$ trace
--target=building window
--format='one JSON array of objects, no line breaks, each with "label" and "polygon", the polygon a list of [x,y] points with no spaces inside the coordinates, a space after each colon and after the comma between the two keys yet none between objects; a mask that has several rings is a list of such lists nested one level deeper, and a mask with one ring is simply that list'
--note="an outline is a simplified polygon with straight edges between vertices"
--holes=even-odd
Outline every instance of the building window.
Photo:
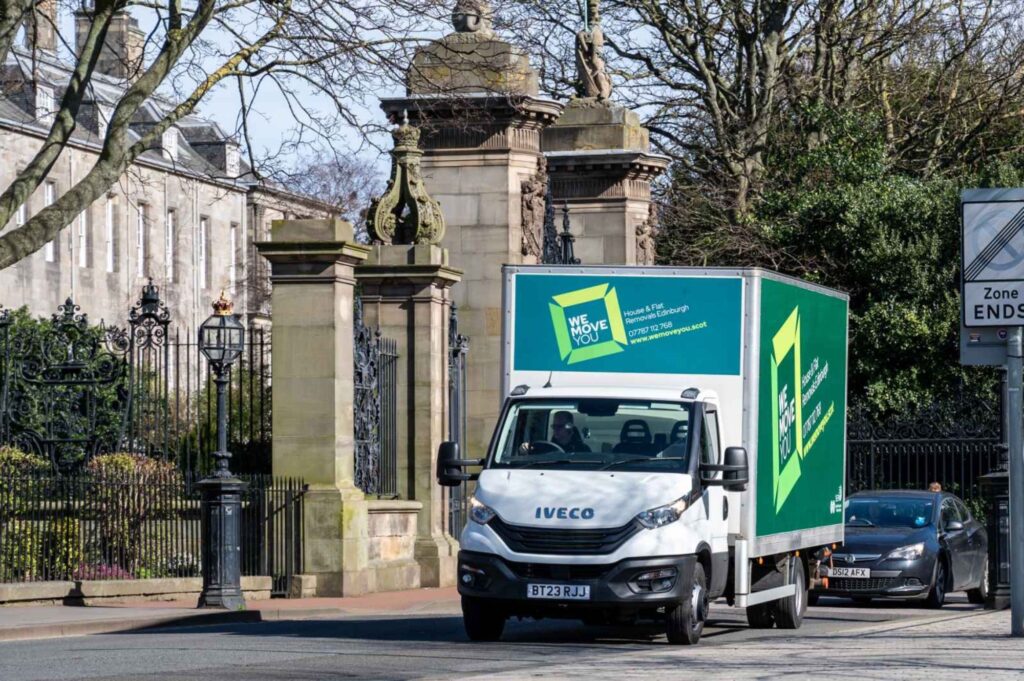
[{"label": "building window", "polygon": [[173,283],[175,274],[174,269],[174,243],[176,234],[175,211],[172,209],[167,211],[165,237],[165,262],[166,276],[168,283]]},{"label": "building window", "polygon": [[209,248],[208,244],[209,232],[209,221],[207,217],[201,217],[199,222],[198,249],[198,261],[199,289],[206,289],[208,286],[208,256]]},{"label": "building window", "polygon": [[148,205],[139,203],[137,213],[136,238],[136,250],[137,276],[141,278],[146,277],[147,268],[146,265],[146,252],[147,236],[146,229]]},{"label": "building window", "polygon": [[77,258],[78,266],[84,268],[88,266],[88,208],[79,214],[77,222],[77,250],[78,248]]},{"label": "building window", "polygon": [[[54,182],[46,182],[44,188],[44,207],[48,207],[55,202],[56,186]],[[44,258],[46,262],[56,262],[56,247],[55,240],[51,240],[44,245]]]},{"label": "building window", "polygon": [[41,123],[52,124],[54,119],[55,99],[53,90],[46,86],[37,83],[35,90],[35,97],[36,117]]},{"label": "building window", "polygon": [[236,282],[237,255],[238,235],[238,224],[231,223],[230,232],[230,238],[229,251],[230,255],[229,266],[229,287],[232,294],[235,294]]},{"label": "building window", "polygon": [[106,272],[111,273],[116,271],[116,255],[115,208],[115,202],[113,197],[107,197],[105,209],[105,244],[106,266]]}]

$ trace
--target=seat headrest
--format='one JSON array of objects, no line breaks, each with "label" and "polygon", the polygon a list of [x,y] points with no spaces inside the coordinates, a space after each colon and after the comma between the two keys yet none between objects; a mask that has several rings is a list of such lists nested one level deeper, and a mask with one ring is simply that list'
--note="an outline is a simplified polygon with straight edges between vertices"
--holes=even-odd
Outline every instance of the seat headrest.
[{"label": "seat headrest", "polygon": [[638,419],[630,419],[623,423],[620,434],[620,441],[623,442],[649,444],[652,442],[652,435],[649,426],[644,420]]}]

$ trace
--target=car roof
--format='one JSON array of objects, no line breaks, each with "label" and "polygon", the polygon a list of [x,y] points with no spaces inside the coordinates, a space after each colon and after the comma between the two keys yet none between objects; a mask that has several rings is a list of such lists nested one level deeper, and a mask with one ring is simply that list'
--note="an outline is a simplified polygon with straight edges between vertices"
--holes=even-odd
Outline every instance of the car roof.
[{"label": "car roof", "polygon": [[943,496],[953,496],[943,492],[933,492],[926,490],[870,490],[857,492],[848,498],[863,497],[892,497],[915,498],[925,499]]}]

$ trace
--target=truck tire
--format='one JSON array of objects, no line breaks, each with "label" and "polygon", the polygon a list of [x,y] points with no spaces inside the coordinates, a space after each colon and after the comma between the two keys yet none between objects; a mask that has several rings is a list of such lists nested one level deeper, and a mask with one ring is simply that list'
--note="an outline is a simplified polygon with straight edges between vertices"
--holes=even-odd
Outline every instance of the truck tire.
[{"label": "truck tire", "polygon": [[800,628],[807,605],[807,582],[802,560],[796,557],[790,558],[789,578],[788,582],[796,587],[795,594],[781,599],[772,603],[774,607],[776,626],[780,629],[794,630]]},{"label": "truck tire", "polygon": [[489,642],[499,640],[503,632],[506,620],[505,614],[486,601],[469,597],[463,596],[461,600],[465,632],[471,641],[480,642]]},{"label": "truck tire", "polygon": [[769,629],[773,627],[775,623],[775,614],[771,603],[762,603],[745,608],[749,627],[753,629]]},{"label": "truck tire", "polygon": [[672,609],[666,612],[666,632],[669,643],[676,645],[696,645],[699,641],[707,618],[709,603],[705,573],[702,565],[698,561],[694,568],[689,597],[685,597],[681,603]]}]

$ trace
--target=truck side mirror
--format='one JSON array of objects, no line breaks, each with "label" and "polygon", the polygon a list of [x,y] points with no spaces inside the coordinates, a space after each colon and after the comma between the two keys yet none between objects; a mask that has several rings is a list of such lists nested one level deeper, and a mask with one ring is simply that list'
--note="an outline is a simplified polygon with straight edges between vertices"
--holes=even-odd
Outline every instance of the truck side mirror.
[{"label": "truck side mirror", "polygon": [[724,454],[724,469],[723,476],[724,488],[728,491],[744,491],[749,481],[749,473],[747,451],[742,447],[727,447]]},{"label": "truck side mirror", "polygon": [[[699,467],[702,484],[706,486],[721,486],[727,491],[744,491],[749,480],[748,460],[746,450],[742,447],[728,447],[725,451],[723,464],[717,465],[701,463]],[[713,477],[716,472],[723,472],[721,478]]]},{"label": "truck side mirror", "polygon": [[465,481],[476,480],[479,475],[462,472],[463,467],[482,465],[483,459],[464,460],[459,458],[459,446],[457,442],[447,441],[440,444],[438,452],[436,476],[439,485],[449,487],[457,486]]}]

